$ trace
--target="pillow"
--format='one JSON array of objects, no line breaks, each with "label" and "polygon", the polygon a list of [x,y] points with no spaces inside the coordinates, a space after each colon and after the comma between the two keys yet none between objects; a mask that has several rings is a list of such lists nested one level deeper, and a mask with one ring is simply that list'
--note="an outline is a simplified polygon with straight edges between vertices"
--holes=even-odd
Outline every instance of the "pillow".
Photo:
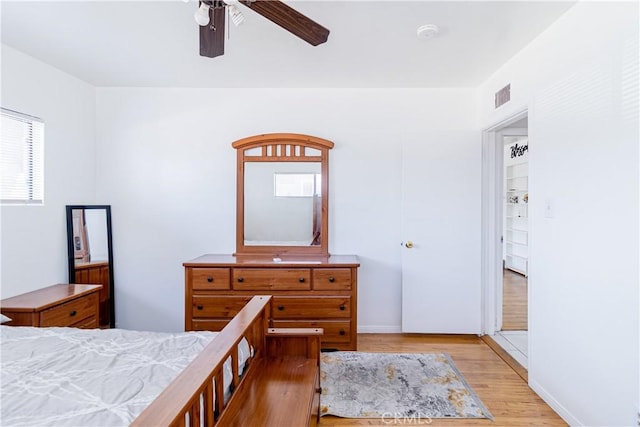
[{"label": "pillow", "polygon": [[4,315],[0,314],[0,323],[3,323],[10,322],[12,319]]}]

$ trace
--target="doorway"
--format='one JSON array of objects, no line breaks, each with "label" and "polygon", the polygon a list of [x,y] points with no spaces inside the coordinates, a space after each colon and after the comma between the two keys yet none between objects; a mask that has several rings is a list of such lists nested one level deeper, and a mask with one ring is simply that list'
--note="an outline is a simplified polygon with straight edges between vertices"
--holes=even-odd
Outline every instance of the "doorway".
[{"label": "doorway", "polygon": [[489,335],[508,353],[526,369],[528,365],[528,284],[530,231],[528,221],[529,181],[529,145],[527,112],[524,111],[483,132],[483,254],[484,316],[484,332]]}]

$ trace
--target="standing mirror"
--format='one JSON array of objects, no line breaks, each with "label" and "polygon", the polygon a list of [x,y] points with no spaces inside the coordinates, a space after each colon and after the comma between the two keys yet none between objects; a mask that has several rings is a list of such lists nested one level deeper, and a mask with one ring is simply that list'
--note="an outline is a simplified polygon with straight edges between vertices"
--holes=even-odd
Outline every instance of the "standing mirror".
[{"label": "standing mirror", "polygon": [[99,284],[103,285],[100,295],[99,324],[101,328],[115,327],[115,316],[113,274],[112,235],[111,237],[111,211],[109,205],[66,205],[69,283],[88,284]]},{"label": "standing mirror", "polygon": [[328,153],[334,144],[327,140],[303,134],[280,133],[253,136],[236,141],[232,145],[237,151],[237,210],[236,255],[317,255],[328,256]]}]

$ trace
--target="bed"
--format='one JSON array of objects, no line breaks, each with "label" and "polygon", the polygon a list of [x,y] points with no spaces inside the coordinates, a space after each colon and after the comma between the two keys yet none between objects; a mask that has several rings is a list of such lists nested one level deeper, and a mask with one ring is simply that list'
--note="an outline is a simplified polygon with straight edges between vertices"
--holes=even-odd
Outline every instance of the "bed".
[{"label": "bed", "polygon": [[0,326],[2,353],[2,386],[1,417],[3,426],[65,425],[102,426],[143,425],[173,425],[212,426],[219,420],[228,405],[238,397],[235,392],[249,376],[254,364],[265,355],[270,296],[255,296],[220,333],[203,331],[180,333],[160,333],[117,330],[84,330],[72,328],[41,328]]}]

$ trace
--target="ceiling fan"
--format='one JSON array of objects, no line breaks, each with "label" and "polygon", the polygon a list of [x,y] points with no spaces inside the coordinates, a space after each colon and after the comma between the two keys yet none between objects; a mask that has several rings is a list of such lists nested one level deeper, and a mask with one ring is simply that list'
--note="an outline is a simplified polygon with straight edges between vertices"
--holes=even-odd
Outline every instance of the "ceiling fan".
[{"label": "ceiling fan", "polygon": [[230,15],[230,19],[238,26],[244,19],[237,5],[242,4],[310,44],[316,46],[327,41],[329,30],[279,0],[200,0],[200,5],[195,17],[197,22],[200,26],[200,56],[213,58],[224,54],[225,21],[227,9]]}]

